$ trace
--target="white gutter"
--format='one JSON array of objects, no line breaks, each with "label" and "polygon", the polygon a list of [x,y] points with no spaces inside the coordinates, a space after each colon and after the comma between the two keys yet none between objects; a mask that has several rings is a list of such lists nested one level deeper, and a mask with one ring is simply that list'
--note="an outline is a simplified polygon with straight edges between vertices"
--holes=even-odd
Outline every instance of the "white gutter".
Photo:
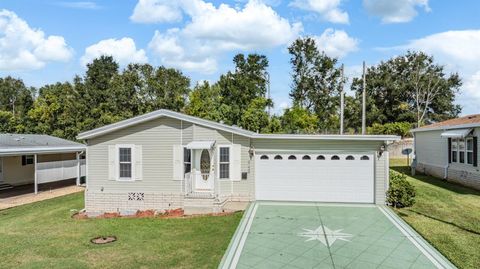
[{"label": "white gutter", "polygon": [[63,147],[28,147],[0,149],[0,156],[9,156],[20,155],[31,154],[48,153],[52,153],[69,152],[84,151],[86,148],[86,146],[65,146]]}]

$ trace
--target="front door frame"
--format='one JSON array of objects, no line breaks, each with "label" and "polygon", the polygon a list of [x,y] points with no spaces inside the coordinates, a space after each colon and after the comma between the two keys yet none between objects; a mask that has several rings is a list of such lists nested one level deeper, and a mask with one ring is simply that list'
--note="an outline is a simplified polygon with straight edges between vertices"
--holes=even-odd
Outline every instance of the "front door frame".
[{"label": "front door frame", "polygon": [[[214,160],[214,149],[192,149],[192,168],[193,184],[195,192],[214,192],[215,185],[214,182],[214,176],[215,178],[213,166]],[[210,158],[210,165],[209,176],[206,183],[204,181],[201,169],[201,155],[204,150],[207,150]],[[206,184],[198,184],[200,183],[204,183]]]}]

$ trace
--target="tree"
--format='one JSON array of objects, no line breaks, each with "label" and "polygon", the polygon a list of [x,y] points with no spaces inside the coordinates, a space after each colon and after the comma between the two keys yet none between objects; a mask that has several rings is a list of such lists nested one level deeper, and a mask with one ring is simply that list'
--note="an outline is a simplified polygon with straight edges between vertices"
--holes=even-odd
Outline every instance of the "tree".
[{"label": "tree", "polygon": [[219,122],[221,121],[225,121],[226,117],[229,113],[230,107],[223,103],[222,98],[220,94],[220,88],[217,84],[211,85],[207,82],[202,82],[204,83],[199,83],[195,86],[194,90],[190,92],[189,101],[184,110],[187,114],[205,119]]},{"label": "tree", "polygon": [[246,129],[251,131],[262,132],[269,131],[269,125],[270,119],[269,115],[266,111],[265,108],[270,105],[271,100],[267,99],[263,97],[258,97],[253,99],[246,110],[242,114],[240,122],[241,126]]},{"label": "tree", "polygon": [[[266,68],[268,67],[268,61],[265,56],[256,54],[249,54],[246,58],[243,54],[239,54],[234,57],[233,61],[235,64],[235,72],[230,71],[226,74],[221,76],[217,84],[219,86],[223,104],[227,105],[230,109],[226,116],[225,123],[236,125],[241,125],[241,120],[243,112],[248,109],[252,101],[259,97],[265,97],[268,85]],[[266,106],[270,106],[273,102],[269,101],[264,103]]]},{"label": "tree", "polygon": [[322,130],[329,130],[333,125],[337,125],[338,117],[339,95],[342,83],[341,70],[337,65],[339,60],[329,57],[318,49],[313,38],[307,37],[296,39],[288,49],[291,56],[290,62],[292,66],[292,78],[293,82],[290,94],[294,105],[307,110],[317,115],[319,120],[318,124],[318,128]]},{"label": "tree", "polygon": [[[396,122],[405,122],[414,123],[418,126],[440,120],[456,117],[461,111],[460,106],[454,104],[456,94],[461,84],[458,74],[445,74],[444,67],[435,63],[433,57],[420,52],[409,52],[404,55],[392,58],[375,66],[369,67],[366,74],[367,112],[367,126],[377,123],[382,124]],[[361,78],[355,78],[352,83],[352,90],[356,92],[359,99],[362,91],[362,82]]]},{"label": "tree", "polygon": [[281,121],[283,130],[288,133],[301,133],[310,134],[315,133],[318,131],[317,127],[318,119],[316,115],[311,113],[310,111],[304,108],[298,106],[294,106],[294,107],[286,109],[281,117]]},{"label": "tree", "polygon": [[24,115],[32,106],[35,93],[35,89],[26,87],[21,79],[16,79],[9,76],[4,78],[0,78],[0,110],[6,111],[10,111],[14,116],[19,115]]}]

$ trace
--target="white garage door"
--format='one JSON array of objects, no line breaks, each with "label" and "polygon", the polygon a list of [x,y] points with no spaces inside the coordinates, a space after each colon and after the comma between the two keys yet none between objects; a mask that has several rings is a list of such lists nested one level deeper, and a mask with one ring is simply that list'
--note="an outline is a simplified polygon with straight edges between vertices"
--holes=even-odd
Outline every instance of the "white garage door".
[{"label": "white garage door", "polygon": [[374,160],[372,154],[260,154],[256,155],[255,167],[256,173],[255,181],[256,195],[256,200],[304,201],[335,202],[374,203]]}]

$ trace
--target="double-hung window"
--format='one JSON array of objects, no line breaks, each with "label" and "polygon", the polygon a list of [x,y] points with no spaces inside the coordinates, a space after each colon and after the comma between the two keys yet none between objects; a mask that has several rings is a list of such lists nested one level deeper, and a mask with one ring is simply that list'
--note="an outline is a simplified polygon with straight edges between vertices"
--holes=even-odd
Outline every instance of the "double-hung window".
[{"label": "double-hung window", "polygon": [[184,175],[191,172],[191,150],[186,148],[183,149],[184,167]]},{"label": "double-hung window", "polygon": [[474,153],[473,150],[474,146],[473,139],[472,137],[466,139],[466,150],[467,160],[467,164],[473,164]]},{"label": "double-hung window", "polygon": [[229,179],[230,177],[230,147],[219,147],[219,178],[222,179]]},{"label": "double-hung window", "polygon": [[132,148],[130,147],[119,147],[119,152],[118,150],[119,158],[119,164],[118,169],[119,167],[119,180],[131,180],[133,179],[132,166]]},{"label": "double-hung window", "polygon": [[458,150],[457,141],[456,139],[452,139],[451,144],[451,156],[452,154],[451,158],[452,162],[456,162],[458,161],[457,158]]},{"label": "double-hung window", "polygon": [[459,159],[459,163],[465,163],[465,139],[458,139],[458,143]]}]

